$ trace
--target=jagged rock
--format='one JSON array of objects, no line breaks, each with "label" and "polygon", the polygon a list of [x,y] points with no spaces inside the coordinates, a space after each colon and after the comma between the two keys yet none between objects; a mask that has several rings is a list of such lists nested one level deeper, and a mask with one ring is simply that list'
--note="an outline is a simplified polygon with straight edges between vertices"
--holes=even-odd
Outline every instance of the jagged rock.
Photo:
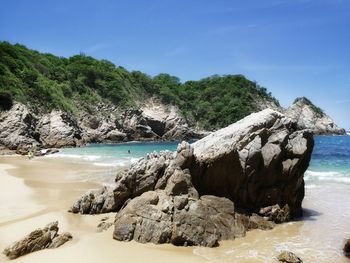
[{"label": "jagged rock", "polygon": [[263,207],[278,204],[282,206],[289,204],[291,216],[301,215],[301,203],[304,196],[304,184],[303,175],[309,164],[313,147],[313,138],[311,133],[305,130],[301,131],[296,130],[295,123],[283,115],[275,111],[268,109],[257,113],[253,114],[236,123],[211,134],[193,144],[195,162],[189,167],[192,177],[193,184],[200,194],[211,194],[230,198],[237,206],[256,211]]},{"label": "jagged rock", "polygon": [[40,135],[40,140],[44,147],[54,148],[55,147],[72,146],[76,146],[81,144],[81,132],[74,118],[69,114],[65,112],[59,111],[52,111],[52,112],[41,117],[37,125],[37,130]]},{"label": "jagged rock", "polygon": [[[109,193],[108,204],[112,204],[105,208],[105,190],[83,196],[72,208],[72,212],[89,213],[96,213],[118,211],[128,199],[136,197],[147,191],[169,188],[171,184],[170,177],[182,170],[189,169],[191,181],[200,195],[212,195],[225,197],[231,199],[237,206],[253,212],[258,212],[261,208],[278,204],[283,210],[289,208],[289,213],[273,213],[271,220],[279,222],[301,214],[301,203],[304,196],[304,186],[303,175],[308,166],[311,156],[313,145],[312,134],[307,131],[296,131],[295,123],[283,115],[271,110],[265,110],[258,113],[253,114],[238,122],[214,133],[190,145],[182,142],[175,153],[150,154],[147,159],[142,159],[135,163],[126,171],[118,175],[116,185]],[[178,189],[182,189],[183,185],[173,182]],[[170,196],[172,192],[167,190]]]},{"label": "jagged rock", "polygon": [[59,235],[58,233],[59,229],[57,221],[49,224],[42,229],[38,229],[32,232],[21,240],[16,242],[7,248],[2,252],[11,259],[14,259],[29,253],[47,248],[56,248],[62,245],[71,239],[73,235],[66,233]]},{"label": "jagged rock", "polygon": [[73,238],[71,234],[67,232],[64,233],[59,235],[58,235],[52,239],[52,241],[48,247],[46,248],[56,248],[62,245],[67,242]]},{"label": "jagged rock", "polygon": [[76,201],[70,209],[69,212],[87,214],[105,213],[113,211],[116,211],[121,202],[115,199],[115,194],[112,188],[104,186],[103,188],[97,190],[93,190],[86,193],[79,199]]},{"label": "jagged rock", "polygon": [[345,256],[349,258],[350,258],[350,239],[348,239],[345,244],[343,250]]},{"label": "jagged rock", "polygon": [[278,204],[276,205],[267,207],[260,209],[259,214],[264,217],[265,217],[269,218],[267,219],[276,223],[280,223],[287,222],[290,220],[290,213],[288,204],[286,204],[282,209]]},{"label": "jagged rock", "polygon": [[21,150],[25,152],[34,145],[38,144],[37,140],[36,142],[37,135],[35,131],[37,118],[31,111],[28,107],[20,103],[15,103],[12,108],[6,111],[0,111],[0,144],[11,150]]},{"label": "jagged rock", "polygon": [[166,106],[156,101],[151,99],[144,104],[141,108],[142,114],[148,126],[160,137],[164,139],[180,139],[197,138],[202,137],[200,133],[193,130],[189,126],[186,120],[182,115],[179,110],[176,106]]},{"label": "jagged rock", "polygon": [[114,235],[113,236],[116,240],[125,241],[135,240],[142,243],[151,242],[159,244],[164,243],[171,243],[175,245],[188,245],[217,246],[219,240],[232,239],[245,234],[245,230],[242,224],[235,219],[234,205],[229,199],[212,196],[203,196],[199,198],[198,194],[191,184],[190,175],[185,171],[178,171],[169,178],[168,184],[164,190],[150,191],[144,193],[140,196],[133,199],[116,215]]},{"label": "jagged rock", "polygon": [[279,262],[292,263],[302,263],[303,261],[297,256],[294,253],[286,251],[284,251],[280,254],[279,254],[277,258]]},{"label": "jagged rock", "polygon": [[298,129],[309,129],[315,134],[321,134],[345,135],[347,131],[337,126],[335,122],[319,108],[315,106],[312,102],[307,99],[303,97],[301,98],[297,98],[293,104],[283,112],[288,116],[297,123]]},{"label": "jagged rock", "polygon": [[[104,209],[105,197],[105,190],[93,196],[84,196],[73,206],[78,213],[99,213],[105,211],[118,211],[115,222],[114,238],[118,240],[135,240],[139,242],[170,243],[177,245],[193,245],[216,246],[220,240],[233,238],[244,235],[247,229],[270,229],[274,227],[274,222],[281,223],[301,213],[301,204],[304,194],[303,175],[309,163],[313,146],[312,134],[307,131],[296,131],[295,123],[280,113],[270,110],[264,110],[216,132],[191,145],[185,142],[179,144],[176,153],[164,152],[159,154],[153,153],[133,164],[129,169],[118,174],[115,188],[108,193],[114,193],[114,199],[110,196],[116,205],[110,206],[111,210]],[[250,216],[235,213],[232,200],[242,209],[249,211],[259,211],[267,218],[254,214]]]}]

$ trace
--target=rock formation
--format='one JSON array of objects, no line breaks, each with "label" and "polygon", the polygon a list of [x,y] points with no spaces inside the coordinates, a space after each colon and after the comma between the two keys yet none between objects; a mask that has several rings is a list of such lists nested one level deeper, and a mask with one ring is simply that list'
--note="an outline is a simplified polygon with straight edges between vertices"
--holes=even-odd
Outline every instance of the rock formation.
[{"label": "rock formation", "polygon": [[[166,151],[159,154],[150,154],[146,159],[142,159],[132,165],[129,169],[118,174],[115,186],[89,192],[76,201],[70,211],[76,213],[91,214],[118,211],[115,222],[114,238],[118,240],[135,240],[140,242],[171,243],[178,245],[195,245],[216,246],[220,240],[233,238],[244,235],[246,230],[257,228],[270,229],[275,225],[271,222],[281,223],[301,214],[301,205],[304,195],[304,184],[303,175],[308,166],[313,148],[313,136],[308,130],[296,130],[296,124],[290,119],[275,111],[267,109],[249,116],[238,122],[211,134],[191,145],[185,142],[181,143],[175,153]],[[246,214],[236,214],[235,206],[241,212]]]},{"label": "rock formation", "polygon": [[28,148],[34,144],[38,144],[36,138],[38,138],[38,134],[36,132],[36,127],[37,119],[35,115],[24,105],[19,103],[15,103],[10,110],[0,111],[0,144],[9,149],[14,150],[21,148]]},{"label": "rock formation", "polygon": [[283,112],[297,123],[298,129],[310,129],[314,134],[319,135],[344,135],[347,133],[344,129],[337,126],[334,121],[319,108],[315,106],[312,102],[304,97],[296,99],[294,103],[288,108]]},{"label": "rock formation", "polygon": [[187,122],[176,107],[172,106],[168,106],[152,101],[152,102],[134,109],[121,110],[114,106],[101,104],[96,105],[96,112],[92,114],[82,110],[74,114],[75,115],[62,111],[54,110],[48,113],[40,113],[36,112],[26,105],[19,103],[15,103],[10,109],[4,110],[0,110],[0,148],[14,150],[21,154],[25,154],[30,149],[38,150],[45,148],[73,147],[88,143],[98,143],[102,142],[109,143],[134,140],[169,140],[195,138],[201,137],[202,133],[197,132],[188,126]]},{"label": "rock formation", "polygon": [[16,242],[4,250],[3,252],[8,258],[13,259],[17,258],[24,255],[40,250],[47,248],[56,248],[62,245],[71,239],[72,239],[72,235],[69,233],[58,234],[59,229],[57,221],[49,224],[42,229],[38,229],[32,232],[21,240]]},{"label": "rock formation", "polygon": [[57,148],[65,146],[76,146],[80,144],[80,140],[82,139],[80,130],[72,115],[66,113],[61,111],[52,111],[51,113],[43,115],[40,119],[37,125],[37,131],[40,136],[39,139],[43,146],[47,148]]}]

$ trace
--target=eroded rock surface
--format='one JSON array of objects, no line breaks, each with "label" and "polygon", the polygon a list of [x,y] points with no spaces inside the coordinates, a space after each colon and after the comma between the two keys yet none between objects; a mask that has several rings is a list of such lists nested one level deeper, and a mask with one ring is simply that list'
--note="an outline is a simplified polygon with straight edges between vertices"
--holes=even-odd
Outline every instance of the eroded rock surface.
[{"label": "eroded rock surface", "polygon": [[35,230],[21,240],[16,242],[4,250],[3,252],[8,258],[13,259],[17,258],[24,255],[40,250],[47,248],[56,248],[62,245],[71,239],[72,239],[72,235],[69,233],[58,234],[59,229],[57,221],[49,224],[43,228]]},{"label": "eroded rock surface", "polygon": [[308,166],[313,148],[313,136],[308,130],[297,130],[295,123],[290,119],[275,111],[267,109],[258,113],[252,114],[240,121],[216,132],[192,144],[194,151],[194,161],[189,168],[191,172],[193,184],[200,194],[209,194],[226,197],[234,201],[235,205],[257,211],[261,208],[277,204],[281,206],[288,204],[292,217],[301,214],[301,205],[304,195],[304,184],[303,175]]},{"label": "eroded rock surface", "polygon": [[[216,246],[220,240],[233,238],[244,235],[245,231],[251,229],[272,229],[275,223],[281,223],[301,214],[301,203],[304,196],[304,184],[303,175],[309,164],[313,146],[313,135],[307,130],[299,131],[292,120],[275,111],[264,110],[216,132],[192,144],[182,142],[175,153],[167,152],[150,154],[146,157],[131,165],[129,169],[118,174],[115,186],[88,193],[79,199],[72,207],[70,211],[90,214],[118,211],[115,222],[114,238],[118,240],[135,240],[140,242],[171,243],[178,245],[195,245]],[[239,214],[234,211],[236,206],[246,214]]]},{"label": "eroded rock surface", "polygon": [[35,137],[37,137],[37,133],[35,132],[37,119],[35,115],[25,106],[19,103],[15,103],[10,110],[2,111],[0,109],[0,144],[7,148],[11,150],[26,149],[36,143]]},{"label": "eroded rock surface", "polygon": [[44,147],[51,148],[57,148],[65,146],[76,146],[81,144],[81,132],[76,122],[73,117],[69,114],[61,111],[52,111],[52,112],[41,117],[37,125],[37,130],[40,135],[40,140]]}]

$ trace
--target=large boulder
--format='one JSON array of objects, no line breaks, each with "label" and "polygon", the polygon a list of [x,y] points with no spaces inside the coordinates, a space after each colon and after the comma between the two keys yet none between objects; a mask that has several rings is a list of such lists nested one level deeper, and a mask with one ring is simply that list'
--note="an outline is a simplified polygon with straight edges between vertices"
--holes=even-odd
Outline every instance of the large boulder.
[{"label": "large boulder", "polygon": [[195,160],[189,167],[194,185],[200,194],[209,194],[226,197],[234,201],[236,206],[258,211],[262,207],[278,204],[282,207],[288,203],[292,217],[301,214],[301,205],[304,195],[304,183],[303,176],[309,164],[314,143],[312,134],[306,130],[298,130],[294,122],[287,117],[273,110],[267,109],[260,112],[252,114],[240,121],[225,128],[219,130],[192,144]]},{"label": "large boulder", "polygon": [[62,245],[71,239],[72,239],[72,235],[69,233],[58,234],[59,229],[57,221],[49,224],[43,228],[35,230],[19,241],[16,242],[7,248],[5,248],[3,252],[8,258],[13,259],[17,258],[24,255],[40,250],[47,248],[56,248]]}]

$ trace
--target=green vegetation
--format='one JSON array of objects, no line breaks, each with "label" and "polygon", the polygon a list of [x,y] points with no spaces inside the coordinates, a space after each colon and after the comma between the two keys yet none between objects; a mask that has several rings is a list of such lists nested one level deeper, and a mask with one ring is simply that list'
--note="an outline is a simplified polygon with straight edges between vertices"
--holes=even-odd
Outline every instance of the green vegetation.
[{"label": "green vegetation", "polygon": [[314,105],[308,98],[304,97],[299,97],[294,100],[294,103],[296,103],[300,101],[310,106],[314,112],[315,112],[318,117],[322,117],[326,115],[325,114],[324,111],[320,108]]},{"label": "green vegetation", "polygon": [[5,109],[8,105],[12,105],[12,99],[30,105],[39,111],[46,112],[52,109],[62,109],[73,113],[82,108],[91,111],[94,104],[101,103],[114,104],[122,109],[135,106],[149,97],[156,96],[165,103],[177,105],[188,120],[199,125],[204,128],[211,129],[222,127],[232,123],[257,110],[257,100],[262,100],[272,101],[278,105],[278,101],[274,98],[263,88],[241,75],[214,76],[197,81],[188,81],[183,83],[176,77],[165,74],[159,74],[153,78],[139,71],[130,72],[121,67],[117,67],[112,63],[106,60],[98,60],[83,54],[73,56],[69,58],[64,58],[27,49],[24,45],[13,45],[7,42],[0,42],[0,106]]}]

